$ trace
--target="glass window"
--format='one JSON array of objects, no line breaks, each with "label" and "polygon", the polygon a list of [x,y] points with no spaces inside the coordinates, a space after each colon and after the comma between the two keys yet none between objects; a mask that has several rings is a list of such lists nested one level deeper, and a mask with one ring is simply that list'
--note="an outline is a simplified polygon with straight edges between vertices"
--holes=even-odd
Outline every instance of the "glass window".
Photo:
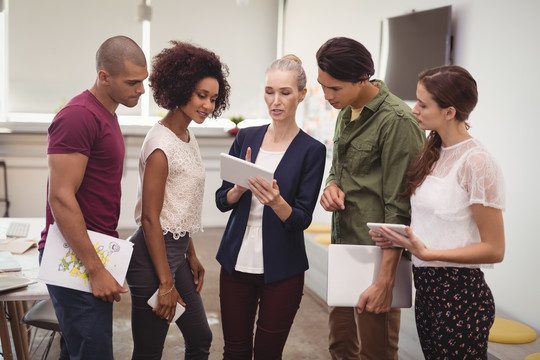
[{"label": "glass window", "polygon": [[[136,18],[140,3],[132,0],[101,0],[85,1],[63,0],[4,0],[6,10],[0,13],[0,37],[7,39],[0,46],[0,84],[5,90],[0,101],[0,117],[4,113],[8,121],[38,121],[51,118],[69,99],[92,86],[95,80],[95,53],[100,44],[108,37],[121,34],[131,37],[153,56],[169,45],[170,40],[189,41],[213,51],[229,66],[231,90],[230,109],[221,116],[227,117],[240,115],[250,119],[267,117],[263,96],[264,84],[264,71],[276,55],[278,7],[278,0],[252,0],[244,6],[233,0],[207,0],[203,1],[169,0],[153,1],[151,22],[145,26]],[[154,102],[150,93],[144,106],[144,99],[134,108],[118,107],[119,120],[140,124],[153,124],[156,117],[165,113]]]},{"label": "glass window", "polygon": [[[140,44],[142,36],[141,24],[136,21],[136,4],[131,0],[100,1],[40,0],[18,0],[9,2],[8,39],[8,113],[55,113],[68,100],[91,86],[95,80],[95,53],[100,44],[107,38],[119,34],[127,35]],[[134,108],[119,107],[119,114],[140,114],[140,105]]]}]

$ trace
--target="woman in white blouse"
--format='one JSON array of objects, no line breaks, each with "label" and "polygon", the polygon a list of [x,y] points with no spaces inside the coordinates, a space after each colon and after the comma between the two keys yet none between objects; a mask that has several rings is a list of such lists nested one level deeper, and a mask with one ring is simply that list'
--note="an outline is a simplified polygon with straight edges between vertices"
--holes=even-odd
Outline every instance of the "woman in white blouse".
[{"label": "woman in white blouse", "polygon": [[[185,43],[172,41],[173,47],[165,49],[154,57],[152,72],[149,80],[156,103],[169,112],[149,130],[142,146],[139,162],[139,185],[135,217],[139,227],[130,239],[135,245],[127,277],[132,299],[132,330],[134,346],[133,359],[160,359],[169,325],[173,320],[178,302],[185,307],[185,311],[176,321],[185,341],[185,359],[208,359],[212,336],[200,295],[204,278],[204,269],[197,258],[191,235],[202,230],[201,218],[205,173],[196,139],[187,126],[193,121],[201,125],[208,116],[218,117],[228,105],[229,86],[226,80],[228,69],[213,52]],[[153,309],[146,302],[157,291],[157,305]]]},{"label": "woman in white blouse", "polygon": [[467,119],[477,102],[477,84],[468,71],[458,66],[443,66],[425,71],[420,74],[417,89],[417,102],[413,110],[422,129],[431,131],[423,150],[409,171],[409,180],[403,195],[410,196],[412,211],[411,226],[406,228],[408,238],[384,227],[379,233],[370,231],[374,241],[383,248],[395,245],[405,247],[412,253],[414,280],[416,291],[415,310],[417,328],[425,359],[487,359],[487,339],[496,313],[492,294],[484,279],[482,268],[503,260],[505,249],[505,241],[502,211],[505,205],[503,179],[499,166],[481,143],[469,134]]}]

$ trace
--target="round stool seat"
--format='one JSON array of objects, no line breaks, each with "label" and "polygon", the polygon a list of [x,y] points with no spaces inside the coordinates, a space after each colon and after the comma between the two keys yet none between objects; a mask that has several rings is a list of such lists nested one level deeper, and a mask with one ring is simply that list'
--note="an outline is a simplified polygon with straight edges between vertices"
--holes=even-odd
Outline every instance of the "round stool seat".
[{"label": "round stool seat", "polygon": [[331,232],[331,226],[327,224],[319,223],[313,223],[304,231],[309,232],[322,233]]},{"label": "round stool seat", "polygon": [[52,302],[50,299],[38,301],[23,317],[21,321],[29,325],[48,330],[60,332],[60,328],[58,322]]},{"label": "round stool seat", "polygon": [[534,353],[529,355],[524,359],[527,360],[540,360],[540,353]]},{"label": "round stool seat", "polygon": [[525,325],[515,321],[506,319],[496,318],[489,334],[488,340],[493,342],[511,344],[522,344],[531,342],[536,340],[536,332],[531,328]]},{"label": "round stool seat", "polygon": [[321,244],[325,244],[327,245],[331,243],[331,234],[329,233],[324,233],[315,236],[315,241],[321,243]]}]

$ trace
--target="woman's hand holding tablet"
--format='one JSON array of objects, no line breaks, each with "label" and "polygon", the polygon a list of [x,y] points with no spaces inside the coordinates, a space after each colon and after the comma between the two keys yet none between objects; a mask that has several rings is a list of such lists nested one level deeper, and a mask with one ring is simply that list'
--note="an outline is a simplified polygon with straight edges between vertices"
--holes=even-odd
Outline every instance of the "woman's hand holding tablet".
[{"label": "woman's hand holding tablet", "polygon": [[[366,224],[370,229],[372,231],[381,236],[382,237],[376,236],[377,237],[372,236],[373,240],[376,244],[378,246],[382,248],[403,248],[403,247],[391,242],[393,241],[384,238],[380,230],[380,227],[383,226],[388,229],[396,232],[399,234],[404,236],[408,238],[408,235],[405,230],[406,225],[401,224],[381,223],[374,223],[370,222]],[[380,242],[379,239],[382,240],[384,239],[385,241]]]}]

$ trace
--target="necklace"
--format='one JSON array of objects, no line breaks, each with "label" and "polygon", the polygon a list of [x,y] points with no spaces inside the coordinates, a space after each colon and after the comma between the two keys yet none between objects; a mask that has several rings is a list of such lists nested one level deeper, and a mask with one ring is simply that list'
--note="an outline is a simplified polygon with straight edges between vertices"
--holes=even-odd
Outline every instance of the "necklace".
[{"label": "necklace", "polygon": [[182,132],[177,132],[172,129],[169,124],[165,123],[163,120],[159,120],[158,122],[176,135],[177,138],[184,142],[189,143],[190,139],[190,135],[188,130],[187,128]]}]

